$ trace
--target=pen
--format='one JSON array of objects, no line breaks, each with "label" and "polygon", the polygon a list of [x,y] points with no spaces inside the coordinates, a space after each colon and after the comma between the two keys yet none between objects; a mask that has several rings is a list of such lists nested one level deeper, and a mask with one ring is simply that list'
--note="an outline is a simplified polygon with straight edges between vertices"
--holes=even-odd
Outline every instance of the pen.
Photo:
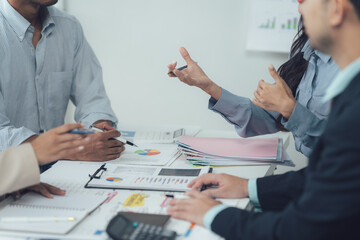
[{"label": "pen", "polygon": [[[118,138],[114,138],[125,144],[129,144],[127,145],[138,147],[137,145],[131,142],[126,140],[126,139],[120,137],[116,137]],[[104,130],[99,128],[95,126],[91,126],[91,130],[92,129],[99,132],[104,132]]]},{"label": "pen", "polygon": [[189,228],[185,234],[184,236],[187,237],[189,236],[192,230],[195,226],[196,224],[195,223],[191,223],[190,227]]},{"label": "pen", "polygon": [[93,134],[96,132],[89,130],[72,130],[67,133],[76,134]]},{"label": "pen", "polygon": [[0,222],[5,223],[9,223],[26,222],[59,222],[70,221],[74,221],[77,219],[74,217],[4,217],[0,219]]},{"label": "pen", "polygon": [[[183,66],[177,69],[178,70],[180,71],[187,68],[189,66],[186,65],[184,66]],[[174,74],[172,71],[168,73]]]}]

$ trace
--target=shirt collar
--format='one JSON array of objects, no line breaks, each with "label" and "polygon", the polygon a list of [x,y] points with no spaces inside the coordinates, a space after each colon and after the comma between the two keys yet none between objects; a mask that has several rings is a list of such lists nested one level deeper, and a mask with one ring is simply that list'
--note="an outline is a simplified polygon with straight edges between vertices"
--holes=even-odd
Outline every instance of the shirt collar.
[{"label": "shirt collar", "polygon": [[359,58],[347,67],[342,71],[338,73],[338,74],[332,83],[328,88],[322,101],[325,103],[334,98],[343,92],[360,71],[360,58]]},{"label": "shirt collar", "polygon": [[19,13],[13,8],[7,0],[2,0],[0,4],[0,11],[3,15],[9,24],[17,35],[21,42],[24,39],[26,31],[30,27],[30,23]]},{"label": "shirt collar", "polygon": [[309,60],[310,60],[310,58],[313,53],[317,55],[321,61],[322,60],[324,63],[328,63],[330,61],[331,57],[331,56],[328,55],[317,50],[315,50],[310,46],[309,39],[304,46],[302,50],[302,51],[304,54],[304,59]]},{"label": "shirt collar", "polygon": [[[24,17],[13,8],[7,0],[0,0],[0,11],[3,15],[9,24],[17,35],[21,42],[25,37],[26,31],[28,30],[31,25]],[[51,11],[47,10],[48,13],[45,20],[44,19],[42,33],[51,32],[52,27],[50,28],[48,27],[56,25],[51,15]],[[49,31],[46,30],[49,29]]]}]

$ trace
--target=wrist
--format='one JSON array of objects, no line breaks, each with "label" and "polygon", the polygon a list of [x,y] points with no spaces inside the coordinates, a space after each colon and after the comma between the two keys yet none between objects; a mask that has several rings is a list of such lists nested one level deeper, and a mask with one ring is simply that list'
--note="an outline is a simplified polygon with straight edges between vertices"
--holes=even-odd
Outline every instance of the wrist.
[{"label": "wrist", "polygon": [[249,180],[247,179],[245,180],[244,193],[246,198],[250,197],[249,196],[249,190],[248,186],[249,184]]},{"label": "wrist", "polygon": [[209,79],[209,83],[210,82],[208,86],[202,89],[204,91],[214,98],[214,99],[218,100],[220,99],[222,90],[221,89],[219,86]]},{"label": "wrist", "polygon": [[296,105],[296,100],[294,99],[289,99],[288,101],[284,101],[284,105],[283,109],[280,113],[282,114],[282,116],[288,119],[290,118]]}]

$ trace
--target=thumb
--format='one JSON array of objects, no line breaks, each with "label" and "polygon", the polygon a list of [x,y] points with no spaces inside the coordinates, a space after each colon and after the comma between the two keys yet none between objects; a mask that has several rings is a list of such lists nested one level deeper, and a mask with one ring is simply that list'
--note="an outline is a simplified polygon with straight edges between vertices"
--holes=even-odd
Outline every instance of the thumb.
[{"label": "thumb", "polygon": [[180,47],[179,52],[180,50],[180,53],[188,65],[193,62],[194,62],[191,58],[188,52],[184,47]]},{"label": "thumb", "polygon": [[269,64],[268,70],[273,79],[275,80],[276,84],[283,84],[284,81],[283,80],[279,75],[274,66],[271,64],[270,66]]}]

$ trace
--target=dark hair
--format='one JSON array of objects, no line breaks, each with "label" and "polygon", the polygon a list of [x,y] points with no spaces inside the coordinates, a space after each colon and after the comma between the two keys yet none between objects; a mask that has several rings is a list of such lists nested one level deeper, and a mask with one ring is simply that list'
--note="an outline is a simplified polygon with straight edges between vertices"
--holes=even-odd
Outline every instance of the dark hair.
[{"label": "dark hair", "polygon": [[352,4],[353,4],[359,18],[360,20],[360,1],[358,0],[351,0]]},{"label": "dark hair", "polygon": [[[304,59],[304,54],[302,50],[308,40],[308,37],[305,32],[305,29],[302,23],[302,18],[300,18],[298,28],[298,32],[295,37],[291,49],[290,55],[290,59],[282,65],[280,67],[278,70],[279,75],[283,78],[291,90],[294,97],[295,97],[296,91],[301,80],[307,69],[308,65],[308,60]],[[283,131],[287,131],[281,124],[282,115],[280,115],[276,121],[278,129]]]}]

